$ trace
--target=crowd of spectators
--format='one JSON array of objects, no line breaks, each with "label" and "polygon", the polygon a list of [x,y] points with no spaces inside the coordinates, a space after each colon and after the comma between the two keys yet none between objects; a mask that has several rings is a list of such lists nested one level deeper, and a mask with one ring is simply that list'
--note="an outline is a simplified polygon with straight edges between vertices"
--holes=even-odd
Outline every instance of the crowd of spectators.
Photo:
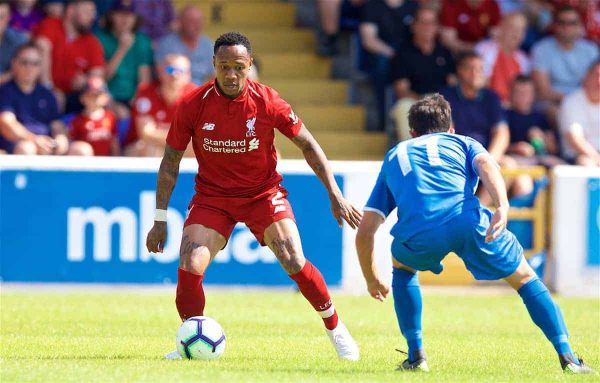
[{"label": "crowd of spectators", "polygon": [[[321,24],[318,53],[325,56],[336,55],[340,28],[346,28],[360,44],[353,57],[357,68],[367,74],[372,86],[379,121],[374,130],[387,131],[397,142],[411,138],[407,117],[410,106],[423,95],[439,92],[451,103],[456,132],[474,138],[483,144],[502,166],[544,165],[549,166],[566,163],[600,167],[600,68],[599,55],[600,33],[600,2],[596,0],[435,0],[318,0]],[[532,181],[523,177],[512,181],[510,186],[516,196],[532,189]]]},{"label": "crowd of spectators", "polygon": [[193,5],[184,8],[176,15],[171,0],[0,0],[0,154],[44,154],[161,156],[164,148],[165,137],[179,99],[198,85],[214,77],[212,63],[213,41],[203,34],[203,13]]},{"label": "crowd of spectators", "polygon": [[[446,96],[452,107],[456,132],[473,137],[484,144],[502,166],[569,163],[600,166],[600,70],[598,45],[600,41],[600,6],[595,0],[316,0],[321,23],[318,53],[325,56],[337,55],[340,30],[350,28],[360,49],[354,49],[353,62],[368,74],[373,86],[379,120],[377,130],[392,132],[398,141],[411,138],[406,115],[414,101],[436,91]],[[192,4],[175,14],[171,0],[0,0],[0,152],[5,153],[105,155],[160,155],[177,100],[196,86],[214,77],[212,62],[213,41],[203,33],[204,14]],[[531,188],[528,180],[515,180],[511,188],[518,194]]]}]

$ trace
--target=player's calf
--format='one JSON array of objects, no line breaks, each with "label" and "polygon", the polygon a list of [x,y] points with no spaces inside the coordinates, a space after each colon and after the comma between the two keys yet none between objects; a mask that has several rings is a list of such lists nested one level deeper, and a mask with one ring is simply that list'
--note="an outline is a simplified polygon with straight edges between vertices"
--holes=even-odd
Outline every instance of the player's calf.
[{"label": "player's calf", "polygon": [[558,354],[563,370],[575,373],[579,373],[590,368],[584,365],[580,366],[580,360],[576,358],[573,352],[568,338],[569,334],[561,311],[559,307],[552,298],[548,289],[523,258],[516,271],[511,275],[505,279],[515,289],[521,297],[533,321],[542,331],[546,337],[552,344]]}]

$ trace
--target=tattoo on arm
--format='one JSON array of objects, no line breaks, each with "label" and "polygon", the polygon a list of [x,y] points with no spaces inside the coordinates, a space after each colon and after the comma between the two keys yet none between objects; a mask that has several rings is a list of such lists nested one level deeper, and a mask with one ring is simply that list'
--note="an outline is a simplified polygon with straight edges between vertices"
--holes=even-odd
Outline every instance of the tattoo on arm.
[{"label": "tattoo on arm", "polygon": [[306,161],[324,185],[330,194],[335,194],[340,193],[338,186],[334,179],[333,174],[329,165],[325,154],[320,146],[305,126],[303,125],[299,134],[292,139],[296,146],[301,149]]},{"label": "tattoo on arm", "polygon": [[167,209],[170,198],[178,177],[179,171],[179,165],[185,151],[178,151],[167,145],[160,166],[158,176],[156,192],[156,208],[161,209]]}]

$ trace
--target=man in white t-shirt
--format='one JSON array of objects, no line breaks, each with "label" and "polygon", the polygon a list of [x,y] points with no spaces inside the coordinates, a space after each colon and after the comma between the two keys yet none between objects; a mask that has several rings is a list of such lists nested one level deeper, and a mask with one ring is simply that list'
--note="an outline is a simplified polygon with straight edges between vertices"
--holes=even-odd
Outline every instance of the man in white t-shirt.
[{"label": "man in white t-shirt", "polygon": [[573,163],[584,166],[600,166],[600,60],[596,60],[589,68],[584,78],[583,87],[568,95],[562,102],[559,115],[559,119],[562,141],[563,156]]}]

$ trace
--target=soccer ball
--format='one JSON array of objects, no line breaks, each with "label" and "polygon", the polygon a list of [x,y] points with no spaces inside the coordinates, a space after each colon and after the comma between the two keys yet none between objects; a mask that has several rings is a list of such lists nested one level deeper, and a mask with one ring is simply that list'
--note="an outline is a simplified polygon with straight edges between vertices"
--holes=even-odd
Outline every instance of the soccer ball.
[{"label": "soccer ball", "polygon": [[210,360],[219,358],[225,351],[226,338],[222,328],[219,323],[209,317],[201,316],[196,316],[190,318],[183,322],[178,331],[176,337],[176,346],[179,353],[182,357],[190,359]]}]

